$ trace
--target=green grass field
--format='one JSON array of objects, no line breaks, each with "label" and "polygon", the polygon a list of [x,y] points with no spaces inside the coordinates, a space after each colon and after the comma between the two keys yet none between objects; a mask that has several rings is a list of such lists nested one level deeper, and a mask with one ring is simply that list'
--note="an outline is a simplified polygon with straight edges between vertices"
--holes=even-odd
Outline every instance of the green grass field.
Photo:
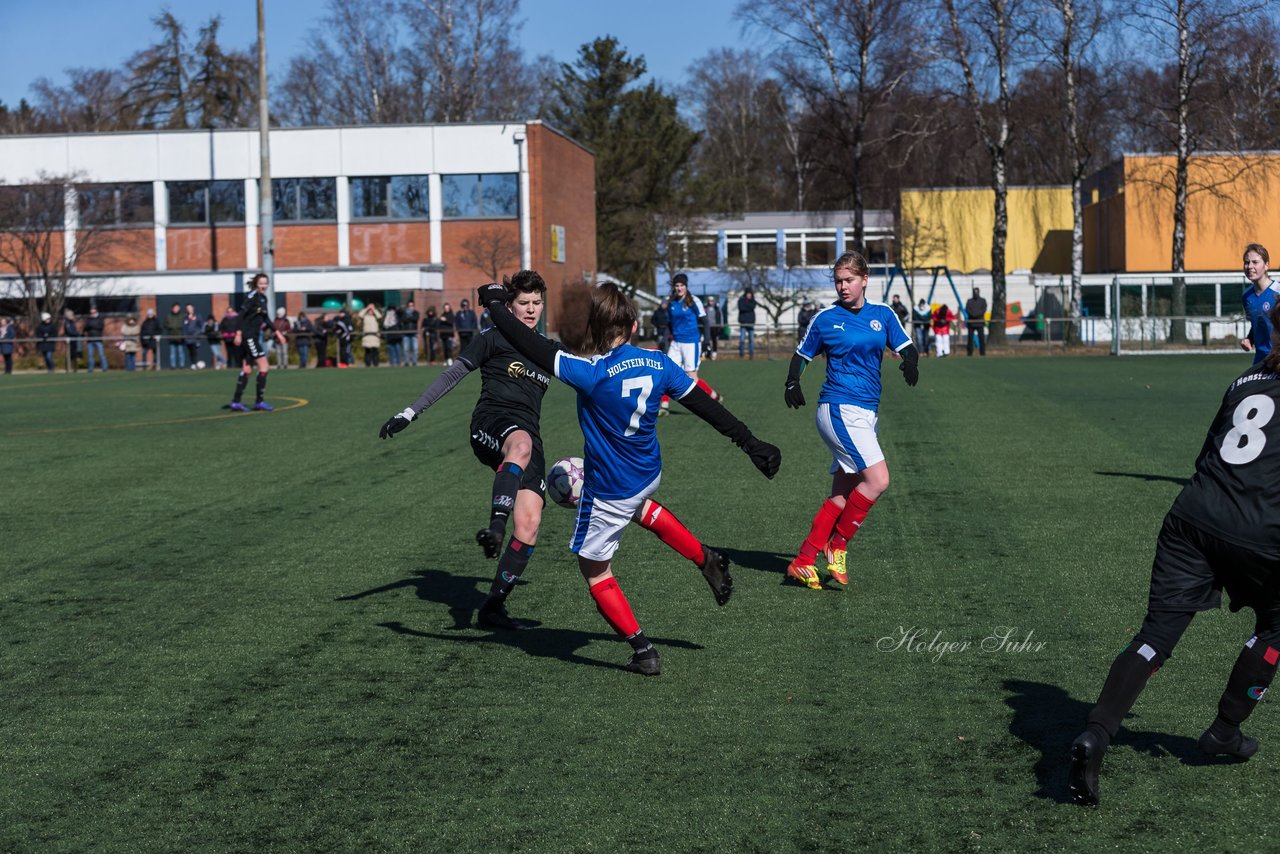
[{"label": "green grass field", "polygon": [[[1106,760],[1100,810],[1066,804],[1065,757],[1113,657],[1140,624],[1155,536],[1229,380],[1246,365],[1245,357],[959,359],[923,362],[921,385],[909,390],[888,364],[880,431],[894,481],[850,549],[851,587],[814,592],[783,582],[783,573],[828,485],[828,457],[812,424],[819,376],[805,379],[811,407],[797,413],[782,406],[783,362],[709,363],[703,374],[757,434],[783,447],[782,472],[767,482],[733,446],[680,408],[659,424],[666,462],[659,499],[736,564],[734,600],[717,610],[699,572],[638,527],[627,532],[615,567],[640,621],[663,651],[664,675],[648,680],[622,671],[630,651],[599,619],[567,547],[573,514],[549,506],[536,556],[508,606],[541,626],[512,636],[470,627],[493,571],[471,538],[487,517],[488,473],[470,456],[466,426],[480,383],[474,377],[392,442],[379,442],[376,429],[436,375],[431,369],[273,373],[268,396],[281,412],[221,417],[233,381],[230,372],[6,377],[0,387],[0,531],[0,850],[391,850],[422,851],[1275,850],[1266,821],[1280,738],[1268,703],[1249,722],[1264,750],[1246,765],[1201,762],[1194,748],[1253,618],[1219,611],[1198,618],[1166,668],[1152,681]],[[581,452],[570,392],[554,387],[543,408],[548,459]],[[917,629],[916,642],[955,642],[947,651],[908,651],[896,642]]]}]

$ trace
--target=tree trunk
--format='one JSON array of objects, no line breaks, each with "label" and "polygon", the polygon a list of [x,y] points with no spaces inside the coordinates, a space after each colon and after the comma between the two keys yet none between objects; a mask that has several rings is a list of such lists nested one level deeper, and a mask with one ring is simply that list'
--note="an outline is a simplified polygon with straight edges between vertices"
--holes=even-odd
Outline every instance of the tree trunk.
[{"label": "tree trunk", "polygon": [[[1177,111],[1177,143],[1175,176],[1171,270],[1176,273],[1185,272],[1186,227],[1188,184],[1188,164],[1190,151],[1189,124],[1190,53],[1188,42],[1188,25],[1185,0],[1177,1],[1178,50]],[[1186,280],[1179,276],[1173,279],[1171,296],[1169,337],[1170,342],[1186,342],[1185,321],[1181,319],[1186,315]]]},{"label": "tree trunk", "polygon": [[1007,178],[1004,152],[1002,148],[993,162],[995,200],[992,251],[992,280],[991,323],[989,331],[989,341],[996,346],[1007,343],[1007,309],[1006,305],[1007,287],[1005,270],[1008,221],[1007,198]]}]

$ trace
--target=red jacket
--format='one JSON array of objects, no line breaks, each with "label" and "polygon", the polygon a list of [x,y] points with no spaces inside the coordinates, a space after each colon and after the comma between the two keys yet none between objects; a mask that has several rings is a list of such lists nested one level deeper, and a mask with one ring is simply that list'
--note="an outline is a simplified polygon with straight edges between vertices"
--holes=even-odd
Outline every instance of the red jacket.
[{"label": "red jacket", "polygon": [[932,313],[932,329],[935,334],[949,334],[951,328],[951,324],[958,318],[947,306],[943,306]]}]

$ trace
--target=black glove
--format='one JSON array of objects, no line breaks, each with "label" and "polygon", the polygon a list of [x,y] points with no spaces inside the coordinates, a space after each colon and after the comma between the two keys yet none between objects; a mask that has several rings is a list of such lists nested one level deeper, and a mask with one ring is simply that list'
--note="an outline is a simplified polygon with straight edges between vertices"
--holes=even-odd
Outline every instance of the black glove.
[{"label": "black glove", "polygon": [[384,440],[390,438],[407,427],[411,422],[417,418],[417,414],[411,408],[407,408],[402,412],[397,414],[388,420],[381,428],[379,434],[380,438]]},{"label": "black glove", "polygon": [[771,480],[779,470],[781,459],[781,451],[775,446],[752,437],[742,444],[741,448],[749,457],[758,470]]},{"label": "black glove", "polygon": [[506,288],[502,285],[494,283],[490,283],[477,288],[479,305],[488,306],[496,303],[501,304],[505,304],[508,300],[509,295]]},{"label": "black glove", "polygon": [[905,381],[908,385],[913,387],[917,385],[919,378],[919,372],[918,363],[914,361],[910,362],[905,361],[900,365],[900,369],[903,373]]},{"label": "black glove", "polygon": [[806,401],[798,381],[789,381],[786,385],[784,395],[785,402],[788,407],[794,409],[798,409],[806,405]]}]

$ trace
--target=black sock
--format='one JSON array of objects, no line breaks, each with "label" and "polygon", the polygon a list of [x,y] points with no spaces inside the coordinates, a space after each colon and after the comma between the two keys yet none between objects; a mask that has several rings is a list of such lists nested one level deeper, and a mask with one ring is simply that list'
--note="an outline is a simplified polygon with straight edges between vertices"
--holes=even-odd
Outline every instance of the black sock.
[{"label": "black sock", "polygon": [[1158,670],[1165,660],[1165,656],[1145,642],[1135,639],[1113,662],[1096,706],[1089,713],[1088,720],[1090,725],[1098,725],[1110,736],[1114,737],[1122,721],[1134,704],[1150,678]]},{"label": "black sock", "polygon": [[642,653],[654,648],[652,644],[645,635],[643,629],[641,629],[626,638],[626,639],[636,653]]},{"label": "black sock", "polygon": [[239,403],[242,399],[243,393],[248,382],[248,374],[241,373],[237,379],[233,402]]},{"label": "black sock", "polygon": [[267,373],[258,373],[256,380],[256,402],[259,403],[263,402],[266,384],[267,382]]},{"label": "black sock", "polygon": [[505,600],[520,578],[527,566],[535,547],[524,543],[513,537],[501,557],[488,596],[488,601],[499,605]]},{"label": "black sock", "polygon": [[507,521],[513,509],[523,469],[514,463],[505,462],[498,467],[493,481],[490,529],[501,534],[505,532]]},{"label": "black sock", "polygon": [[1230,674],[1226,688],[1219,701],[1218,717],[1213,726],[1214,734],[1224,740],[1229,740],[1254,710],[1274,678],[1280,658],[1280,651],[1253,636],[1241,651]]}]

